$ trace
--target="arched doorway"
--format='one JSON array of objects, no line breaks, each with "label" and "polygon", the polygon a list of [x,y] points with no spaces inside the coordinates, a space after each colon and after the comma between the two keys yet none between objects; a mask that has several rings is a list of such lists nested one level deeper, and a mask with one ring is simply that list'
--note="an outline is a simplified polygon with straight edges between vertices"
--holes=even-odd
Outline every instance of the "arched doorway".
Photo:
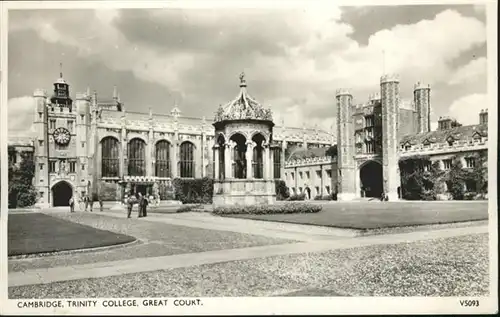
[{"label": "arched doorway", "polygon": [[383,178],[382,167],[380,163],[375,161],[369,161],[360,167],[360,172],[361,190],[365,197],[373,197],[380,198],[383,191]]},{"label": "arched doorway", "polygon": [[53,186],[52,189],[52,199],[53,197],[52,203],[53,207],[62,206],[69,206],[69,201],[73,193],[73,191],[71,185],[65,181],[61,181]]}]

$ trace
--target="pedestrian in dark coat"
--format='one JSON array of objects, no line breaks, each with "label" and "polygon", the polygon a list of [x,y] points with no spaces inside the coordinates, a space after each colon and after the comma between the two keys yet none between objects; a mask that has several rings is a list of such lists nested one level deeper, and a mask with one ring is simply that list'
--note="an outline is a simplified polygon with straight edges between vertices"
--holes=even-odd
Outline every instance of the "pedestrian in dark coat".
[{"label": "pedestrian in dark coat", "polygon": [[143,216],[143,207],[142,209],[144,198],[142,194],[142,193],[139,192],[138,195],[138,218],[144,217]]},{"label": "pedestrian in dark coat", "polygon": [[144,195],[143,200],[143,204],[142,209],[143,217],[147,217],[147,207],[149,203],[149,201],[146,195],[145,197]]},{"label": "pedestrian in dark coat", "polygon": [[74,196],[70,196],[72,197],[69,199],[70,212],[73,213],[74,211]]}]

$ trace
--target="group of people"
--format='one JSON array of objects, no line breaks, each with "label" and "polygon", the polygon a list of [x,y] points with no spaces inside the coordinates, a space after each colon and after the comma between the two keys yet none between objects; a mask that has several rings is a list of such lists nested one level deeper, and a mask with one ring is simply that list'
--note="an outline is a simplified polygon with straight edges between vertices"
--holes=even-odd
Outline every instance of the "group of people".
[{"label": "group of people", "polygon": [[127,206],[128,213],[127,214],[127,218],[131,218],[131,214],[133,209],[133,207],[136,203],[138,206],[138,218],[145,217],[147,217],[147,207],[149,203],[149,201],[147,197],[141,193],[140,192],[136,194],[138,195],[131,195],[125,198]]},{"label": "group of people", "polygon": [[[85,207],[85,211],[87,211],[90,206],[90,212],[94,211],[93,210],[94,201],[97,200],[99,203],[100,207],[100,211],[103,211],[103,202],[101,199],[97,199],[93,200],[88,196],[90,195],[83,195],[82,199],[81,197],[81,202],[83,202]],[[75,199],[74,195],[73,194],[69,200],[69,202],[70,212],[74,213]]]}]

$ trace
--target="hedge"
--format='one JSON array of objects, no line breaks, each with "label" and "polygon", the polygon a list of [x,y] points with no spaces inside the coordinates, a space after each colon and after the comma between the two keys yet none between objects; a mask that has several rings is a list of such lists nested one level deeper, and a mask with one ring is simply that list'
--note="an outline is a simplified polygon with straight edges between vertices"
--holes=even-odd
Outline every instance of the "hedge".
[{"label": "hedge", "polygon": [[195,204],[191,205],[192,204],[188,205],[183,205],[176,210],[177,213],[189,212],[194,211],[201,209],[203,209],[203,205],[199,204]]},{"label": "hedge", "polygon": [[295,194],[290,196],[287,200],[290,201],[304,201],[306,196],[303,192],[302,194]]},{"label": "hedge", "polygon": [[173,185],[175,193],[175,199],[182,202],[184,204],[207,204],[212,203],[213,189],[214,180],[206,177],[201,179],[185,179],[177,178],[173,180]]},{"label": "hedge", "polygon": [[322,206],[305,203],[286,203],[284,204],[262,205],[240,206],[230,206],[218,207],[213,210],[213,213],[218,215],[241,214],[281,214],[304,213],[316,213],[322,210]]}]

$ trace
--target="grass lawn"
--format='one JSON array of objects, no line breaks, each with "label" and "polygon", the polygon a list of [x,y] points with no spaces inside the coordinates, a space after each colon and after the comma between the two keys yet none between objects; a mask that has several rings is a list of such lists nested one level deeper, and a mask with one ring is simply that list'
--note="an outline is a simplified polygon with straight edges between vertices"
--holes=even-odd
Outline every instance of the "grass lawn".
[{"label": "grass lawn", "polygon": [[136,238],[126,235],[97,229],[84,225],[78,224],[40,213],[10,214],[8,218],[8,256],[35,254],[87,248],[93,248],[121,244],[134,241]]},{"label": "grass lawn", "polygon": [[316,253],[307,253],[263,258],[202,265],[197,266],[100,278],[85,279],[37,285],[30,285],[8,288],[9,298],[55,298],[138,297],[273,296],[455,296],[466,297],[486,296],[489,291],[489,273],[488,234],[482,234],[391,245],[378,245]]},{"label": "grass lawn", "polygon": [[448,223],[483,220],[488,220],[488,201],[468,202],[399,202],[395,203],[374,201],[376,202],[336,202],[323,204],[323,210],[318,213],[300,214],[236,215],[224,215],[227,217],[231,217],[260,220],[326,226],[366,230],[371,229]]}]

